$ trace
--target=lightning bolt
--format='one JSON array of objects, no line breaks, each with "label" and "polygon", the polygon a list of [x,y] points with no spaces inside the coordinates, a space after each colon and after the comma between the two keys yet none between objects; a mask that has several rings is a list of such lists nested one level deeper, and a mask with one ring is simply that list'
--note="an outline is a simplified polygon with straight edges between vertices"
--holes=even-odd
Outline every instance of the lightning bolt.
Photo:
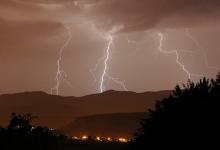
[{"label": "lightning bolt", "polygon": [[104,59],[104,57],[103,57],[99,59],[96,64],[95,67],[89,70],[92,75],[94,79],[94,83],[97,82],[97,78],[95,74],[95,73],[97,70],[99,66]]},{"label": "lightning bolt", "polygon": [[184,30],[187,32],[185,32],[188,37],[194,42],[196,46],[202,53],[203,57],[205,61],[206,68],[215,70],[220,71],[220,67],[215,66],[211,66],[208,61],[208,58],[204,48],[200,45],[200,44],[190,33],[188,29]]},{"label": "lightning bolt", "polygon": [[106,55],[104,61],[104,67],[103,72],[101,76],[100,89],[101,94],[105,89],[104,84],[106,76],[109,80],[111,80],[117,84],[118,84],[126,91],[128,91],[127,87],[126,89],[125,83],[118,78],[115,78],[111,76],[107,73],[108,65],[108,64],[110,57],[111,46],[113,43],[113,36],[109,35],[107,38],[108,42],[106,50],[106,54],[104,55]]},{"label": "lightning bolt", "polygon": [[113,37],[111,36],[109,36],[108,39],[109,42],[108,43],[106,51],[106,56],[104,62],[104,69],[101,77],[100,90],[101,94],[104,90],[104,79],[107,74],[107,70],[109,58],[110,52],[110,48],[113,42]]},{"label": "lightning bolt", "polygon": [[63,57],[63,52],[65,49],[69,44],[72,38],[71,29],[70,27],[66,27],[65,25],[66,32],[67,30],[68,37],[64,44],[63,44],[59,50],[59,53],[57,61],[57,69],[55,78],[56,84],[55,83],[54,87],[51,88],[51,94],[53,94],[55,90],[56,95],[59,95],[59,91],[60,85],[62,80],[67,83],[71,88],[72,86],[70,82],[69,82],[67,78],[67,74],[62,68],[61,64]]},{"label": "lightning bolt", "polygon": [[164,38],[165,38],[164,34],[162,33],[158,33],[159,39],[159,46],[158,48],[161,53],[168,54],[175,54],[176,56],[176,62],[182,69],[187,75],[188,79],[191,79],[192,76],[201,77],[205,76],[203,75],[195,74],[190,72],[190,71],[186,69],[185,65],[183,63],[182,64],[180,60],[180,56],[178,52],[179,51],[181,51],[187,53],[192,53],[192,51],[182,50],[174,50],[170,51],[163,49]]},{"label": "lightning bolt", "polygon": [[126,87],[125,83],[118,78],[116,78],[112,77],[108,72],[107,73],[110,59],[111,47],[113,43],[113,37],[114,36],[110,35],[106,37],[107,41],[107,46],[105,50],[105,54],[102,58],[101,57],[98,61],[96,65],[93,69],[90,69],[91,74],[92,73],[95,83],[97,80],[97,79],[94,73],[97,69],[101,62],[102,60],[104,65],[104,66],[101,76],[100,80],[100,84],[99,89],[102,94],[105,90],[105,86],[104,86],[106,78],[109,80],[110,80],[119,85],[123,88],[124,91],[128,91],[128,89]]}]

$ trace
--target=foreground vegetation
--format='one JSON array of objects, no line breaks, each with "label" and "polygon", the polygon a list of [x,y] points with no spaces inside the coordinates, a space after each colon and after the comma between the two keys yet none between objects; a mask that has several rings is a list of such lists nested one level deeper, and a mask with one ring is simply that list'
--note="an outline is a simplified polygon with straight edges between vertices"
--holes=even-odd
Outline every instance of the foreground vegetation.
[{"label": "foreground vegetation", "polygon": [[133,150],[139,150],[159,150],[163,149],[176,150],[188,150],[190,149],[195,150],[199,150],[203,149],[208,150],[220,150],[220,73],[215,80],[209,80],[205,78],[201,80],[196,84],[190,81],[185,85],[183,87],[177,86],[170,97],[164,99],[156,104],[155,110],[150,110],[150,117],[142,122],[142,127],[137,132],[134,139],[130,144]]}]

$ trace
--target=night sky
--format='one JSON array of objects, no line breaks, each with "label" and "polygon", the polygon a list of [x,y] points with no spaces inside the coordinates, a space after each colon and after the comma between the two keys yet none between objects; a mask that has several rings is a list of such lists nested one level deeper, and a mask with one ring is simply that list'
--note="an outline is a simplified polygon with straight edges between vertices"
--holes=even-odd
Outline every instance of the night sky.
[{"label": "night sky", "polygon": [[[60,75],[59,95],[67,95],[80,96],[100,92],[100,85],[106,62],[106,74],[103,79],[103,90],[125,90],[121,84],[125,84],[127,90],[137,92],[166,90],[171,89],[178,83],[183,83],[187,81],[190,73],[190,77],[194,82],[203,76],[210,77],[214,77],[220,69],[220,27],[220,0],[77,0],[0,0],[0,94],[29,91],[44,91],[50,93],[51,89],[57,85],[56,76],[58,65],[56,61],[60,59]],[[109,45],[109,57],[107,60],[106,53]],[[59,56],[62,48],[62,60]]]}]

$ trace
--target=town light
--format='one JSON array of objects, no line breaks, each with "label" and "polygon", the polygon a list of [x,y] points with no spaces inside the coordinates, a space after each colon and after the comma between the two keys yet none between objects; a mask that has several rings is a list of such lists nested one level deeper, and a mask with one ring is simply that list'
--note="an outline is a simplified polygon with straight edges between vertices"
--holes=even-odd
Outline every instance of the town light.
[{"label": "town light", "polygon": [[88,136],[82,136],[82,140],[87,140],[88,138]]},{"label": "town light", "polygon": [[119,138],[118,141],[123,143],[127,143],[129,141],[125,138]]}]

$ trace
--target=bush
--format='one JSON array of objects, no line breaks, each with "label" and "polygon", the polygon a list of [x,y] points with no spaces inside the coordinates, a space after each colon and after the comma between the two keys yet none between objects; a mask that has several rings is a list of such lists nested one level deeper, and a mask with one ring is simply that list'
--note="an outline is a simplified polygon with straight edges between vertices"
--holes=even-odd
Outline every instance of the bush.
[{"label": "bush", "polygon": [[12,113],[10,122],[7,128],[4,128],[0,127],[0,149],[3,150],[11,150],[15,149],[30,150],[44,150],[51,149],[55,150],[60,148],[59,147],[68,141],[67,137],[64,136],[58,133],[54,130],[50,130],[49,128],[45,127],[41,127],[39,126],[35,127],[31,125],[31,122],[34,117],[33,116],[29,114],[21,115],[17,115],[16,113]]},{"label": "bush", "polygon": [[185,85],[181,88],[180,86],[176,86],[175,90],[173,91],[172,95],[157,103],[154,110],[150,110],[150,118],[145,120],[141,124],[141,128],[136,132],[134,140],[131,141],[131,148],[137,150],[146,150],[144,149],[153,150],[159,150],[163,149],[176,150],[185,149],[183,150],[192,149],[197,150],[201,149],[214,150],[220,149],[220,110],[219,106],[220,102],[220,73],[215,80],[209,80],[205,78],[201,79],[198,83],[194,84],[194,83],[190,81]]}]

